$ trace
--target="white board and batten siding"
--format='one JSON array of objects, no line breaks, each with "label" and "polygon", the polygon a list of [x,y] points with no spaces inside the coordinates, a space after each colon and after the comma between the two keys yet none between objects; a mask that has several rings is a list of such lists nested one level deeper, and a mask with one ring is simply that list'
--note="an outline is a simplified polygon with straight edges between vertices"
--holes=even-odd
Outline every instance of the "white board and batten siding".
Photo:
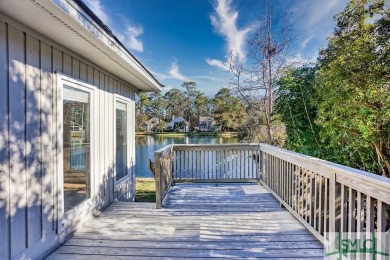
[{"label": "white board and batten siding", "polygon": [[[0,23],[0,259],[37,258],[44,256],[58,245],[78,225],[92,216],[93,211],[101,209],[123,194],[123,188],[115,192],[115,178],[114,174],[115,154],[113,121],[115,117],[115,95],[127,98],[130,106],[129,143],[130,162],[135,162],[134,128],[135,120],[135,89],[123,81],[63,47],[16,22],[1,18]],[[58,178],[57,164],[62,160],[57,153],[58,136],[61,119],[58,115],[58,90],[57,81],[61,74],[97,87],[96,96],[97,111],[95,111],[96,152],[94,177],[96,190],[92,194],[94,203],[84,219],[80,219],[72,226],[58,233],[57,221],[61,203]],[[127,188],[132,189],[133,183],[127,183]],[[130,165],[131,171],[134,175],[133,166]]]}]

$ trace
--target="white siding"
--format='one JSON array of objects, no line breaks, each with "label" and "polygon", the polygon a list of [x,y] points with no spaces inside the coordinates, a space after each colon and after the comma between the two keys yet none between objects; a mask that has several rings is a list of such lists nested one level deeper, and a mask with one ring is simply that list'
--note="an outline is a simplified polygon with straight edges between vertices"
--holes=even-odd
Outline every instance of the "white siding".
[{"label": "white siding", "polygon": [[60,123],[57,116],[57,84],[56,71],[92,84],[98,88],[97,101],[97,148],[98,146],[96,171],[92,173],[97,177],[95,185],[99,202],[91,210],[103,208],[115,199],[113,174],[114,170],[114,136],[113,121],[115,117],[114,102],[114,93],[131,99],[131,111],[132,119],[129,123],[131,146],[130,158],[135,158],[134,141],[135,92],[129,85],[86,60],[61,47],[30,31],[17,24],[10,24],[0,20],[0,189],[0,259],[19,258],[23,256],[35,258],[43,256],[61,242],[72,229],[66,229],[66,234],[57,234],[57,217],[60,213],[61,198],[57,195],[59,190],[57,180],[57,162],[63,159],[56,155],[57,141]]}]

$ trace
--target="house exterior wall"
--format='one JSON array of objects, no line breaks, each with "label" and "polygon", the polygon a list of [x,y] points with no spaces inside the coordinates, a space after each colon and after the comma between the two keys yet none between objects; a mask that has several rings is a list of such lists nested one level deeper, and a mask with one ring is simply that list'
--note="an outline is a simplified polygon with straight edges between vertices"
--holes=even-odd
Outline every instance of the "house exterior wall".
[{"label": "house exterior wall", "polygon": [[[130,99],[130,122],[128,122],[130,144],[131,176],[135,175],[133,170],[135,159],[134,129],[135,121],[135,90],[118,78],[54,42],[7,17],[0,16],[0,259],[41,258],[51,251],[79,226],[93,216],[95,212],[103,208],[125,193],[127,198],[131,200],[135,189],[134,178],[129,178],[126,182],[116,183],[114,176],[115,154],[114,140],[115,130],[112,123],[115,118],[115,95]],[[69,225],[64,228],[58,228],[60,210],[59,175],[58,164],[63,159],[58,156],[58,135],[61,125],[59,124],[57,72],[87,83],[96,87],[96,125],[96,155],[93,175],[95,188],[92,192],[92,199],[89,204],[78,212]]]}]

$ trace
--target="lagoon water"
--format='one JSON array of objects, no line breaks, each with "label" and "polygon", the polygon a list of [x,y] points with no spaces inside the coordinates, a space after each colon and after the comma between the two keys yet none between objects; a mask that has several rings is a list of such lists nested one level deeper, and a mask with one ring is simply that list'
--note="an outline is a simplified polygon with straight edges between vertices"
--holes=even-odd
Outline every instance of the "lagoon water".
[{"label": "lagoon water", "polygon": [[136,164],[135,171],[137,177],[152,177],[152,173],[148,170],[148,158],[151,158],[154,162],[154,152],[159,149],[167,145],[172,144],[226,144],[237,143],[237,138],[233,137],[227,137],[205,136],[191,136],[171,137],[158,135],[154,136],[148,135],[146,136],[136,136]]}]

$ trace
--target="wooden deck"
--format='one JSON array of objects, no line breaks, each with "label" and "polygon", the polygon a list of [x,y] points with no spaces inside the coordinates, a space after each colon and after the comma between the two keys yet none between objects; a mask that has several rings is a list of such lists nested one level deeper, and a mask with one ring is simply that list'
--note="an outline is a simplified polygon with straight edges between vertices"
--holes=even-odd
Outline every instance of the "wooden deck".
[{"label": "wooden deck", "polygon": [[324,250],[322,245],[294,216],[285,209],[280,207],[280,203],[263,187],[257,184],[179,184],[171,188],[164,201],[163,209],[155,209],[155,203],[138,203],[118,202],[113,204],[103,211],[100,216],[87,224],[69,240],[48,257],[48,259],[136,259],[173,258],[194,258],[198,259],[211,258],[278,258],[282,259],[289,258],[323,258]]}]

